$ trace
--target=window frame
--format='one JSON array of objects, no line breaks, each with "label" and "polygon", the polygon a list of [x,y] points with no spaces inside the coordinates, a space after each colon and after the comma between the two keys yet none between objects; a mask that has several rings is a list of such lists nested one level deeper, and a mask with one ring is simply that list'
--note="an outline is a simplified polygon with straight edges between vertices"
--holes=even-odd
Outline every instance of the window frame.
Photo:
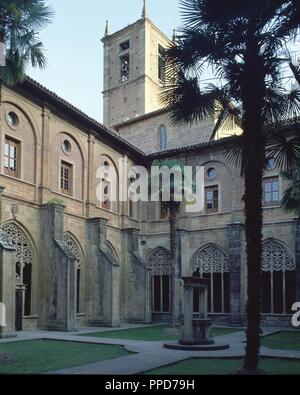
[{"label": "window frame", "polygon": [[[64,160],[61,160],[60,165],[60,193],[67,196],[72,197],[74,193],[74,179],[73,181],[74,175],[74,165],[71,163]],[[65,178],[65,174],[62,175],[62,171],[64,168],[64,171],[67,167],[70,171],[71,169],[68,181],[69,183],[69,188],[68,190],[64,188]]]},{"label": "window frame", "polygon": [[[21,177],[21,141],[9,135],[5,134],[4,138],[3,151],[3,164],[4,174],[12,177],[20,179]],[[16,151],[16,159],[12,159],[16,162],[15,166],[15,170],[11,170],[9,165],[10,165],[11,156],[10,155],[10,147],[14,147]],[[9,167],[5,166],[5,159],[8,158],[8,166]],[[8,157],[5,152],[7,144],[8,146]],[[11,142],[8,145],[7,142]]]},{"label": "window frame", "polygon": [[[220,196],[219,189],[220,191],[219,185],[212,185],[210,186],[206,186],[205,189],[205,213],[208,214],[215,214],[219,213],[220,207],[220,203],[219,198],[220,200]],[[208,199],[207,192],[208,192],[211,191],[213,192],[213,196],[212,201],[213,207],[211,208],[212,209],[208,208]],[[214,192],[217,191],[217,198],[214,197]],[[217,201],[217,205],[215,208],[215,204]]]},{"label": "window frame", "polygon": [[[262,198],[263,207],[269,207],[278,206],[280,203],[280,180],[278,175],[275,175],[273,176],[264,177],[263,180],[263,200]],[[271,179],[271,190],[269,191],[270,192],[266,191],[266,185],[269,181],[269,184]],[[273,190],[273,184],[275,183],[275,179],[279,188],[277,190]],[[271,200],[269,201],[266,200],[266,193],[269,193],[271,194]],[[274,193],[278,193],[278,200],[273,200],[273,195]]]}]

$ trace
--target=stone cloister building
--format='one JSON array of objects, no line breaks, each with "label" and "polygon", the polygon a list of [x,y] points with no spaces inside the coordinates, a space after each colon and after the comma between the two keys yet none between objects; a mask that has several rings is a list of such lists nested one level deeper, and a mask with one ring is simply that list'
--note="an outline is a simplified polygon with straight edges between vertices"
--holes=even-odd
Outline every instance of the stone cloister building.
[{"label": "stone cloister building", "polygon": [[[168,321],[171,315],[169,221],[159,202],[100,202],[97,198],[98,177],[97,170],[101,165],[115,168],[118,181],[126,179],[128,175],[119,162],[149,167],[155,158],[176,158],[191,166],[205,166],[205,207],[201,213],[187,213],[183,204],[177,221],[176,288],[175,304],[177,319],[183,317],[181,277],[195,275],[210,279],[209,311],[215,322],[239,325],[245,322],[246,283],[244,218],[243,211],[243,182],[238,169],[229,164],[224,157],[225,132],[220,132],[215,140],[211,139],[215,120],[179,128],[171,125],[167,109],[161,108],[158,98],[160,88],[164,82],[164,67],[161,54],[171,41],[149,20],[144,10],[141,20],[111,35],[107,26],[104,38],[104,127],[58,96],[30,78],[13,88],[1,86],[0,132],[0,300],[6,307],[6,325],[0,328],[1,337],[13,335],[16,330],[36,328],[67,331],[75,330],[79,325],[102,326],[118,326],[121,321],[146,323]],[[289,324],[292,303],[300,299],[300,223],[280,209],[280,197],[286,185],[271,159],[264,177],[264,211],[262,279],[263,323],[272,325]],[[281,126],[285,133],[299,133],[299,119]]]}]

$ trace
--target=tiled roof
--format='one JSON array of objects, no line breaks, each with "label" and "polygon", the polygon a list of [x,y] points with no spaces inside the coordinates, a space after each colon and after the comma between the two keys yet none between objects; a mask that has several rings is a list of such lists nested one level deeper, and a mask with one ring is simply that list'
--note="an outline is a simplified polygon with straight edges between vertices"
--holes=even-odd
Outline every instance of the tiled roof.
[{"label": "tiled roof", "polygon": [[17,85],[14,89],[33,94],[35,98],[39,98],[44,103],[49,104],[58,110],[60,109],[65,114],[70,116],[74,120],[88,128],[90,132],[94,132],[99,137],[105,138],[114,143],[118,144],[119,148],[124,149],[134,155],[137,155],[143,158],[144,154],[143,151],[136,147],[117,133],[109,129],[77,108],[73,105],[33,79],[27,76],[25,80],[22,84]]},{"label": "tiled roof", "polygon": [[148,113],[134,118],[132,118],[126,121],[113,125],[111,126],[116,130],[118,130],[122,128],[130,125],[136,123],[161,115],[166,113],[170,110],[169,109],[168,107],[154,111]]},{"label": "tiled roof", "polygon": [[[106,139],[115,145],[117,149],[122,150],[129,154],[137,160],[148,161],[158,158],[162,158],[192,151],[197,151],[221,146],[232,142],[241,137],[237,136],[232,136],[223,138],[218,140],[188,145],[153,153],[147,154],[122,137],[117,133],[109,129],[74,106],[30,77],[26,77],[25,81],[13,88],[22,92],[33,94],[34,98],[38,99],[44,104],[48,104],[56,109],[61,111],[65,114],[70,116],[71,119],[82,125],[98,137]],[[265,128],[269,130],[276,128],[288,129],[293,126],[300,127],[300,116],[280,122],[279,124],[270,124]],[[120,126],[135,122],[168,112],[168,107],[142,116],[118,125]]]}]

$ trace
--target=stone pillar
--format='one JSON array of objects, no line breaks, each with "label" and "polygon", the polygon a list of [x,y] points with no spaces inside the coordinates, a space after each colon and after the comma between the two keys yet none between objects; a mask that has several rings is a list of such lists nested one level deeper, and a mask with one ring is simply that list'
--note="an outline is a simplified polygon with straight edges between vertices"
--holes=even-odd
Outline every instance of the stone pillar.
[{"label": "stone pillar", "polygon": [[0,338],[4,338],[11,337],[15,336],[15,280],[16,276],[15,261],[16,263],[15,254],[15,250],[11,243],[7,239],[3,231],[0,230],[0,304],[1,302],[0,311]]},{"label": "stone pillar", "polygon": [[231,325],[243,326],[241,303],[241,267],[242,245],[242,238],[243,224],[232,224],[228,226],[229,252],[229,260],[230,282],[230,321]]},{"label": "stone pillar", "polygon": [[134,228],[124,230],[124,241],[127,271],[126,274],[126,285],[127,311],[126,315],[127,320],[134,322],[150,323],[152,319],[151,304],[151,268],[148,268],[146,264],[141,257],[139,253],[139,230]]},{"label": "stone pillar", "polygon": [[75,257],[63,241],[64,229],[64,214],[65,206],[60,204],[49,204],[42,206],[41,217],[41,244],[43,247],[41,250],[41,262],[43,266],[42,271],[44,276],[44,280],[42,290],[43,297],[41,301],[41,318],[44,324],[49,330],[72,331],[77,330],[76,309],[76,276]]},{"label": "stone pillar", "polygon": [[96,218],[88,220],[89,257],[91,268],[89,281],[90,281],[91,292],[90,297],[92,301],[89,313],[89,321],[90,325],[99,326],[107,326],[116,327],[120,326],[120,285],[119,272],[120,268],[116,258],[112,256],[107,243],[107,219]]},{"label": "stone pillar", "polygon": [[51,165],[50,160],[51,162],[50,155],[50,126],[51,114],[50,110],[44,107],[42,114],[42,156],[40,164],[41,179],[40,190],[40,195],[39,199],[41,203],[45,203],[48,199],[49,194],[51,190],[50,173]]},{"label": "stone pillar", "polygon": [[94,150],[95,152],[94,146],[95,148],[95,137],[91,135],[89,135],[88,142],[88,183],[87,200],[86,204],[87,210],[87,217],[91,216],[90,215],[91,208],[95,206],[96,193],[95,188],[96,190],[95,183],[95,161],[94,159],[95,155]]},{"label": "stone pillar", "polygon": [[176,231],[177,243],[176,257],[175,278],[175,314],[177,320],[182,318],[183,312],[183,306],[181,298],[182,298],[181,291],[182,290],[181,285],[181,279],[182,275],[186,275],[187,273],[183,274],[184,270],[183,270],[185,250],[186,245],[185,244],[185,239],[187,232],[184,230],[179,229]]},{"label": "stone pillar", "polygon": [[295,247],[296,267],[296,301],[299,301],[300,303],[300,219],[296,219],[295,222]]},{"label": "stone pillar", "polygon": [[193,286],[189,283],[184,282],[184,301],[183,305],[184,311],[184,323],[183,330],[184,332],[181,341],[182,344],[193,344],[194,340],[193,331]]}]

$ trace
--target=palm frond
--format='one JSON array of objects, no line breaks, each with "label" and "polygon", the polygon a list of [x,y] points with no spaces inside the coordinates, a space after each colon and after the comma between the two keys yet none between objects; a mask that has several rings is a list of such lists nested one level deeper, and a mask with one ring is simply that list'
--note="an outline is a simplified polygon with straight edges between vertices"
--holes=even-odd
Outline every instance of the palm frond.
[{"label": "palm frond", "polygon": [[268,133],[266,137],[266,157],[270,158],[274,158],[277,167],[282,170],[291,171],[299,166],[300,162],[300,140],[298,136],[291,138],[281,131],[277,131]]},{"label": "palm frond", "polygon": [[164,105],[170,108],[170,116],[172,123],[177,125],[190,124],[194,122],[201,122],[209,118],[214,118],[215,104],[219,94],[219,91],[207,89],[206,91],[200,91],[198,80],[195,78],[187,78],[183,72],[179,72],[175,83],[165,87],[161,94],[160,99]]}]

